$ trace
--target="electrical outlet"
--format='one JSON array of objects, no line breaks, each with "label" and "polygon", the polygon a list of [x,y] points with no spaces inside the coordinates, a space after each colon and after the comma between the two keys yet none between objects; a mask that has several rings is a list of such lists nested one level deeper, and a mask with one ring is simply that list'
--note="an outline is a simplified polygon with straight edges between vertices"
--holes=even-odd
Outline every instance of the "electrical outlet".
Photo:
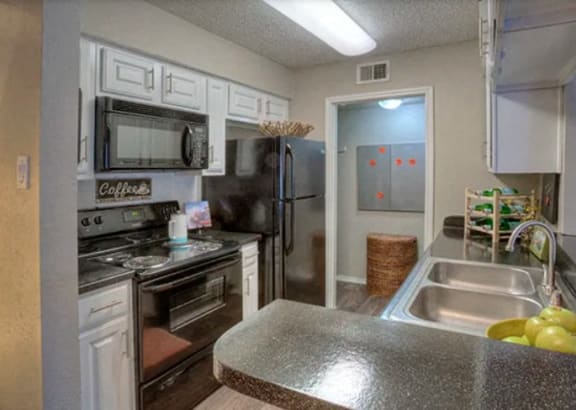
[{"label": "electrical outlet", "polygon": [[17,189],[25,190],[29,188],[30,160],[30,157],[26,155],[19,155],[17,158]]}]

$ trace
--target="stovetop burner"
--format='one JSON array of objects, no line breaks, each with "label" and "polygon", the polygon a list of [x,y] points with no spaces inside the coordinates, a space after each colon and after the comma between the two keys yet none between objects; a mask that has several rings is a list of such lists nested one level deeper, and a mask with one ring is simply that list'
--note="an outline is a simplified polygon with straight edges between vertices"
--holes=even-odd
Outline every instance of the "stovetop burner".
[{"label": "stovetop burner", "polygon": [[123,263],[123,266],[130,269],[142,270],[149,269],[156,269],[162,267],[166,265],[170,262],[170,258],[162,256],[140,256],[129,259]]}]

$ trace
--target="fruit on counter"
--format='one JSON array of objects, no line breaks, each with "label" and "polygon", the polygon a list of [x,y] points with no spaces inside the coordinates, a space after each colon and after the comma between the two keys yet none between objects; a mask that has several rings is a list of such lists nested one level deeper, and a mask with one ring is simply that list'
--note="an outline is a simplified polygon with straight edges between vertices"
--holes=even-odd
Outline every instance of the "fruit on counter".
[{"label": "fruit on counter", "polygon": [[510,336],[505,338],[501,339],[503,342],[507,342],[517,344],[528,346],[532,345],[531,344],[525,336]]},{"label": "fruit on counter", "polygon": [[551,326],[547,326],[538,333],[534,346],[542,349],[571,354],[576,354],[576,336],[574,336],[566,329],[560,326],[553,325]]},{"label": "fruit on counter", "polygon": [[544,318],[537,316],[535,316],[528,319],[525,325],[524,333],[531,345],[534,345],[538,333],[546,327],[554,324],[549,322]]},{"label": "fruit on counter", "polygon": [[576,333],[576,314],[569,310],[561,307],[549,306],[542,310],[539,315],[542,318],[554,325],[560,326],[564,328],[569,332]]}]

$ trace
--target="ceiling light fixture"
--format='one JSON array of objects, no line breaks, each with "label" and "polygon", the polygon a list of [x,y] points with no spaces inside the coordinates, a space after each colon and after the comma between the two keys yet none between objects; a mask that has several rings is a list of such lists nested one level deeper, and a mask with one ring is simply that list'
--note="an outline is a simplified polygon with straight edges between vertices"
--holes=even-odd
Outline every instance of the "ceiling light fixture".
[{"label": "ceiling light fixture", "polygon": [[368,53],[376,47],[376,42],[336,4],[331,0],[262,0],[266,3],[295,22],[343,55],[354,56]]},{"label": "ceiling light fixture", "polygon": [[394,110],[398,108],[402,103],[402,99],[385,99],[387,100],[382,100],[377,103],[382,107],[382,108],[390,110]]}]

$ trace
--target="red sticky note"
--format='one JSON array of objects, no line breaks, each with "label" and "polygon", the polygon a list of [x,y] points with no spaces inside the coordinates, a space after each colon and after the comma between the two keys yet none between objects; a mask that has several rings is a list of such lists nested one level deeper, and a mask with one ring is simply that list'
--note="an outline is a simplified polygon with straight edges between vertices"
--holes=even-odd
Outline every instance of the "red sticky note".
[{"label": "red sticky note", "polygon": [[378,200],[379,198],[380,200],[384,198],[384,193],[382,192],[377,192],[376,196]]},{"label": "red sticky note", "polygon": [[386,148],[384,147],[380,147],[379,150],[380,153],[382,154],[386,153]]},{"label": "red sticky note", "polygon": [[372,159],[369,161],[369,165],[372,167],[376,166],[377,163],[375,159]]},{"label": "red sticky note", "polygon": [[398,166],[402,166],[403,162],[404,161],[400,158],[397,158],[395,161],[396,165]]},{"label": "red sticky note", "polygon": [[412,158],[410,158],[409,161],[409,165],[411,166],[415,166],[416,164],[416,159]]}]

